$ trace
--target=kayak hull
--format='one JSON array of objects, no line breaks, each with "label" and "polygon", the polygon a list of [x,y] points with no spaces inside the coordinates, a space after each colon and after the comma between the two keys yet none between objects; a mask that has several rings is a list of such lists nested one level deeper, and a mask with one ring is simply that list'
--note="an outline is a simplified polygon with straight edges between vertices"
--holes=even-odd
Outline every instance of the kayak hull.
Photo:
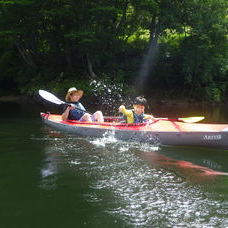
[{"label": "kayak hull", "polygon": [[150,143],[154,145],[159,144],[165,145],[184,146],[196,146],[217,147],[225,149],[228,149],[228,124],[201,124],[197,123],[193,124],[162,120],[155,123],[141,124],[130,124],[108,123],[90,123],[75,121],[62,121],[60,115],[47,114],[41,113],[41,116],[44,123],[54,128],[67,133],[85,136],[102,137],[107,134],[112,134],[115,138],[123,140],[129,140]]}]

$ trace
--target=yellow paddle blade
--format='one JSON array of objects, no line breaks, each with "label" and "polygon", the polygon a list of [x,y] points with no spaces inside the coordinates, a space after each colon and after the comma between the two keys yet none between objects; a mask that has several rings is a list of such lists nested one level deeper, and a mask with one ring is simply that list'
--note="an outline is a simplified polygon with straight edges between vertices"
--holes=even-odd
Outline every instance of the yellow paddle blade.
[{"label": "yellow paddle blade", "polygon": [[204,116],[200,116],[198,117],[192,117],[178,118],[179,121],[182,121],[186,123],[193,123],[198,122],[206,118]]}]

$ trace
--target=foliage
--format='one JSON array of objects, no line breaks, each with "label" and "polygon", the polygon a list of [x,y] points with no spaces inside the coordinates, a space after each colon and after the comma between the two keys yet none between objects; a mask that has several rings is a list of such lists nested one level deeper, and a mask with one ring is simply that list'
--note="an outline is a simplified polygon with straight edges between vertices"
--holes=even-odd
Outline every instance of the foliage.
[{"label": "foliage", "polygon": [[[121,78],[121,82],[138,88],[134,83],[140,81],[140,70],[144,65],[144,59],[150,67],[146,73],[144,69],[145,79],[143,90],[159,89],[175,96],[177,88],[185,96],[217,102],[224,101],[228,95],[228,70],[227,1],[223,0],[190,1],[128,0],[37,0],[5,1],[1,0],[0,5],[0,82],[1,86],[0,95],[4,95],[8,91],[16,93],[31,94],[41,87],[53,90],[61,93],[73,85],[82,88],[89,93],[93,92],[88,81],[101,79],[105,74],[108,81],[112,81]],[[145,59],[148,48],[153,41],[157,51],[152,50],[153,58]]]}]

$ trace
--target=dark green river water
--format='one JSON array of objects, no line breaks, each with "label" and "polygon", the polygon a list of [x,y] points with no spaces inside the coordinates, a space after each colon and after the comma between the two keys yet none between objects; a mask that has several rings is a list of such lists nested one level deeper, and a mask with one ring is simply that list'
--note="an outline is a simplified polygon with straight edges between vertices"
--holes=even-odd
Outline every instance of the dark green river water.
[{"label": "dark green river water", "polygon": [[[102,138],[90,138],[76,137],[60,133],[43,125],[39,117],[39,112],[47,110],[30,104],[26,105],[1,103],[0,134],[0,227],[6,228],[17,227],[29,228],[52,227],[97,227],[101,228],[128,227],[228,227],[228,151],[210,148],[172,147],[159,147],[151,145],[118,141],[111,135],[107,135]],[[228,113],[224,107],[216,107],[212,108],[203,107],[197,112],[208,117],[211,122],[228,122]],[[192,110],[190,115],[196,115],[196,110]],[[161,113],[165,110],[160,109]]]}]

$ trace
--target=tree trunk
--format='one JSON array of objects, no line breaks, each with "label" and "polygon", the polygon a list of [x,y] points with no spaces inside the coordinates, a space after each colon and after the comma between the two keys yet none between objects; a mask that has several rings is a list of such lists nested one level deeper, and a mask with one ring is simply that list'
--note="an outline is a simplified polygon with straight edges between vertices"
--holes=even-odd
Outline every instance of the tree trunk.
[{"label": "tree trunk", "polygon": [[92,64],[90,59],[87,53],[86,57],[87,63],[87,67],[88,73],[91,79],[92,78],[97,78],[97,75],[94,73]]},{"label": "tree trunk", "polygon": [[150,29],[150,43],[152,42],[157,45],[157,41],[159,36],[159,20],[157,16],[154,16],[152,19]]},{"label": "tree trunk", "polygon": [[118,35],[120,33],[121,29],[121,27],[125,24],[126,20],[126,14],[129,2],[130,1],[126,0],[125,4],[124,4],[122,16],[119,22],[116,26],[116,35]]},{"label": "tree trunk", "polygon": [[67,66],[67,70],[70,71],[72,70],[72,60],[71,49],[71,45],[69,40],[65,39],[65,55]]},{"label": "tree trunk", "polygon": [[158,28],[158,21],[157,17],[154,17],[152,20],[151,24],[150,33],[150,39],[149,46],[147,52],[148,53],[144,56],[142,64],[140,70],[138,78],[137,78],[135,83],[136,87],[137,88],[141,91],[143,91],[144,87],[146,84],[152,70],[156,62],[157,55],[158,43],[157,43],[159,35]]},{"label": "tree trunk", "polygon": [[32,61],[32,57],[29,51],[29,50],[26,49],[22,47],[21,46],[18,42],[15,42],[15,46],[16,46],[19,52],[26,64],[30,66],[31,68],[36,69],[37,69],[37,67],[33,60]]}]

